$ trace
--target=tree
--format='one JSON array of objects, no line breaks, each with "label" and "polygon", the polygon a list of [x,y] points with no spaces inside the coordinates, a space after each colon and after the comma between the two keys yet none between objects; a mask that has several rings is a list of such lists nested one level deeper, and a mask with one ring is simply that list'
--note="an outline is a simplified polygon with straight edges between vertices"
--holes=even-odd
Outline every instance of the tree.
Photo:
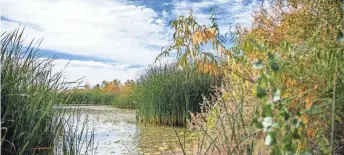
[{"label": "tree", "polygon": [[94,87],[94,89],[100,89],[100,84],[96,84]]},{"label": "tree", "polygon": [[104,88],[103,86],[103,91],[106,92],[119,93],[121,88],[121,84],[120,80],[116,79],[115,79],[110,82],[105,81],[105,83],[103,80],[103,82],[105,86]]},{"label": "tree", "polygon": [[131,79],[130,80],[128,79],[125,83],[124,81],[124,86],[135,84],[135,81]]},{"label": "tree", "polygon": [[110,83],[107,81],[103,80],[101,86],[103,88],[104,88]]}]

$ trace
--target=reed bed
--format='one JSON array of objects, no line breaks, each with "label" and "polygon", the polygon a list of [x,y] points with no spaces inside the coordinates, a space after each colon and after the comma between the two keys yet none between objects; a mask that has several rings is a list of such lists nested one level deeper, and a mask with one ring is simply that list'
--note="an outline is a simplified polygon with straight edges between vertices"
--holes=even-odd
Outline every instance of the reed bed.
[{"label": "reed bed", "polygon": [[133,97],[133,95],[131,92],[130,94],[122,93],[115,97],[112,101],[112,105],[117,108],[124,109],[136,109],[136,105]]},{"label": "reed bed", "polygon": [[209,96],[214,93],[212,86],[216,85],[221,78],[209,76],[211,75],[198,72],[195,68],[191,67],[183,70],[177,68],[177,65],[173,64],[164,64],[160,65],[151,66],[142,73],[139,77],[135,91],[133,92],[137,108],[137,118],[140,122],[152,124],[162,124],[184,126],[186,125],[186,119],[190,118],[189,112],[200,112],[200,107],[199,103],[202,103],[203,99],[202,95]]},{"label": "reed bed", "polygon": [[[92,136],[88,135],[85,139],[86,130],[80,130],[66,134],[66,131],[74,131],[69,117],[58,111],[54,107],[67,103],[71,97],[62,98],[59,94],[66,91],[70,83],[66,82],[63,77],[62,72],[52,72],[54,58],[41,58],[37,51],[38,49],[33,47],[34,40],[25,48],[23,37],[24,29],[19,28],[11,32],[4,32],[1,36],[1,154],[5,155],[10,154],[52,154],[58,150],[63,150],[63,154],[82,154],[77,146],[82,143],[92,144]],[[83,151],[92,154],[93,146]],[[60,138],[61,147],[55,144]],[[40,41],[36,42],[39,46]],[[85,128],[91,129],[85,126]],[[77,117],[77,115],[72,116]]]},{"label": "reed bed", "polygon": [[111,105],[115,99],[117,95],[118,94],[112,93],[105,93],[100,91],[96,91],[96,90],[94,91],[88,91],[82,92],[84,91],[78,91],[71,93],[67,93],[61,94],[64,98],[70,97],[68,104],[83,104],[102,105]]}]

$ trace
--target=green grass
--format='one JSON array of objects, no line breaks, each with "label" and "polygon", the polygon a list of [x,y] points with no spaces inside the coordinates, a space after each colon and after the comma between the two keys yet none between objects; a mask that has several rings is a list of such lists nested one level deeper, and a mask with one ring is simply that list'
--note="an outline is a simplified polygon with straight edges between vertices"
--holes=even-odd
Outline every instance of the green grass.
[{"label": "green grass", "polygon": [[175,64],[165,64],[158,66],[152,66],[145,70],[138,80],[135,91],[133,92],[135,100],[137,104],[137,118],[140,122],[152,124],[157,124],[178,125],[182,126],[186,125],[186,120],[189,116],[189,112],[196,112],[200,111],[200,107],[199,103],[202,103],[204,94],[207,97],[213,93],[212,84],[220,80],[220,78],[212,78],[210,75],[197,72],[193,67],[183,71],[177,68]]},{"label": "green grass", "polygon": [[[69,119],[63,111],[57,111],[54,106],[68,102],[69,97],[64,98],[59,95],[59,92],[65,92],[68,85],[64,80],[61,72],[52,72],[54,58],[38,58],[37,49],[32,47],[32,44],[24,48],[22,36],[24,30],[16,29],[15,31],[7,33],[2,33],[1,38],[1,154],[5,155],[8,154],[33,154],[38,148],[46,154],[52,154],[53,151],[63,150],[64,154],[79,154],[78,146],[82,143],[88,144],[92,144],[89,138],[85,137],[86,133],[77,135],[72,129]],[[57,146],[55,142],[60,137],[62,137],[61,141],[63,145]],[[77,132],[84,133],[85,129]],[[71,115],[74,117],[78,117],[78,115]],[[88,150],[94,148],[91,146]]]}]

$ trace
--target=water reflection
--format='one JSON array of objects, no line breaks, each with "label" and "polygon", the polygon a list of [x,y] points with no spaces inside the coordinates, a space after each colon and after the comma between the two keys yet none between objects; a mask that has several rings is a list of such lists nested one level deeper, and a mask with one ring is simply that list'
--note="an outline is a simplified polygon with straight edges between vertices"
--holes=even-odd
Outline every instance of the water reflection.
[{"label": "water reflection", "polygon": [[[177,128],[173,129],[172,127],[164,126],[141,125],[136,123],[135,116],[135,110],[127,110],[117,109],[110,106],[76,106],[72,108],[80,110],[81,114],[80,119],[88,119],[87,126],[95,128],[94,139],[97,144],[98,142],[97,150],[97,154],[105,155],[108,154],[158,154],[170,154],[181,153],[180,141],[189,153],[192,146],[190,141],[194,138],[193,134],[182,128]],[[176,135],[176,131],[179,136],[179,141]]]}]

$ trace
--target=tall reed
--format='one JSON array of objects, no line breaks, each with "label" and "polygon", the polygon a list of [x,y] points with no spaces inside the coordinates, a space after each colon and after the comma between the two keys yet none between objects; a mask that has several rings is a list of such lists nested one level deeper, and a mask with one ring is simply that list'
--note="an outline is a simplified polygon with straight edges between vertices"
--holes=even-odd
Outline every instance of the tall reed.
[{"label": "tall reed", "polygon": [[124,92],[122,92],[122,93],[115,97],[112,101],[112,106],[117,107],[115,108],[126,109],[135,109],[136,107],[136,106],[133,96],[132,92],[131,92],[127,94]]},{"label": "tall reed", "polygon": [[191,67],[184,70],[178,69],[175,64],[164,64],[162,65],[158,65],[152,66],[145,70],[145,72],[139,77],[135,91],[133,92],[137,108],[137,119],[141,122],[153,124],[165,124],[180,125],[182,126],[186,124],[186,119],[189,118],[189,112],[196,112],[200,111],[199,103],[203,102],[202,94],[209,97],[213,92],[212,85],[216,85],[220,78],[213,78],[210,75],[198,72],[196,69]]},{"label": "tall reed", "polygon": [[118,94],[112,93],[106,93],[96,90],[92,90],[88,91],[78,91],[70,93],[64,93],[60,95],[67,98],[70,97],[68,104],[84,104],[103,105],[111,105],[115,99],[117,95]]},{"label": "tall reed", "polygon": [[[80,154],[75,147],[60,147],[56,146],[56,141],[61,136],[66,138],[71,137],[76,134],[64,134],[64,131],[71,130],[69,118],[55,110],[54,106],[68,102],[70,97],[63,98],[58,94],[67,90],[69,84],[63,79],[62,71],[54,73],[52,70],[54,58],[40,58],[37,52],[38,49],[33,47],[34,40],[25,48],[23,37],[24,29],[19,28],[11,32],[4,32],[1,36],[1,154],[35,154],[38,152],[46,154],[51,154],[58,148],[65,150],[63,154]],[[68,141],[64,139],[63,144],[74,145],[85,142],[81,139],[73,139]],[[89,137],[86,143],[89,143]]]}]

